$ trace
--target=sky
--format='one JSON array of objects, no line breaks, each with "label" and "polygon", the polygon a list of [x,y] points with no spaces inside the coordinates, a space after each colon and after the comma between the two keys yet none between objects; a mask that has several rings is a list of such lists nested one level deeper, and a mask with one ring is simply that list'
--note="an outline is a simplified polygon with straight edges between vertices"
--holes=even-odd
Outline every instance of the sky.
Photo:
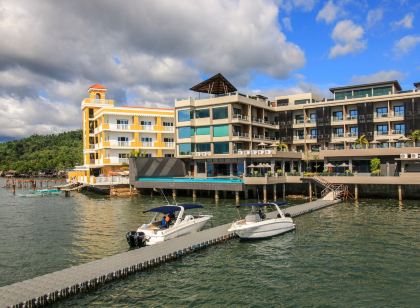
[{"label": "sky", "polygon": [[413,82],[420,81],[420,0],[328,0],[135,0],[116,1],[106,0],[39,1],[23,0],[0,0],[0,140],[23,137],[34,134],[47,134],[81,128],[80,104],[91,84],[100,83],[108,87],[108,97],[116,100],[118,105],[173,106],[176,98],[186,98],[194,95],[189,88],[206,78],[220,72],[243,93],[260,93],[272,98],[279,95],[311,91],[328,97],[330,87],[344,85],[398,79],[404,89],[413,89]]}]

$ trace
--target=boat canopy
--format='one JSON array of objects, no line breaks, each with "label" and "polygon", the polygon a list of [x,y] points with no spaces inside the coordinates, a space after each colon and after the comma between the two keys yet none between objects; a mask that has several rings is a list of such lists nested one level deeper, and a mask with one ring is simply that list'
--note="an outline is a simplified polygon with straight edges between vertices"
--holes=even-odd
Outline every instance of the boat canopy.
[{"label": "boat canopy", "polygon": [[150,209],[146,211],[144,211],[144,213],[148,212],[152,212],[159,213],[168,214],[181,210],[181,206],[185,209],[187,210],[188,209],[203,208],[203,206],[199,204],[182,204],[178,205],[167,205]]},{"label": "boat canopy", "polygon": [[283,202],[285,201],[281,202],[274,202],[264,203],[258,202],[260,203],[251,203],[241,204],[236,207],[242,207],[253,206],[260,207],[269,206],[275,204],[278,206],[283,206],[287,204],[287,202]]}]

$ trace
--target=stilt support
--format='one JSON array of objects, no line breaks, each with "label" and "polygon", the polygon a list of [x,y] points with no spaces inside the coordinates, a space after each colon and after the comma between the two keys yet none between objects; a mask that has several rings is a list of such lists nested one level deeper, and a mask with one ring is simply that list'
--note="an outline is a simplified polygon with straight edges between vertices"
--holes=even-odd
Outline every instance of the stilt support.
[{"label": "stilt support", "polygon": [[216,203],[218,200],[219,202],[219,192],[216,190],[214,195]]},{"label": "stilt support", "polygon": [[196,190],[192,190],[192,197],[195,201],[196,197],[197,199]]},{"label": "stilt support", "polygon": [[308,184],[308,188],[309,200],[311,203],[312,199],[312,183],[310,182]]},{"label": "stilt support", "polygon": [[286,186],[284,182],[282,185],[282,189],[283,201],[287,200],[286,199]]},{"label": "stilt support", "polygon": [[235,199],[236,203],[239,203],[240,202],[240,198],[239,191],[235,191]]},{"label": "stilt support", "polygon": [[173,189],[172,191],[172,195],[173,199],[176,199],[177,193],[176,194],[176,189]]},{"label": "stilt support", "polygon": [[263,202],[266,203],[267,201],[267,185],[263,185]]},{"label": "stilt support", "polygon": [[273,201],[276,202],[277,200],[277,184],[274,184],[273,187]]},{"label": "stilt support", "polygon": [[355,201],[358,201],[359,197],[358,186],[357,183],[354,188],[354,195]]},{"label": "stilt support", "polygon": [[403,200],[402,186],[400,185],[398,185],[398,199],[401,203]]}]

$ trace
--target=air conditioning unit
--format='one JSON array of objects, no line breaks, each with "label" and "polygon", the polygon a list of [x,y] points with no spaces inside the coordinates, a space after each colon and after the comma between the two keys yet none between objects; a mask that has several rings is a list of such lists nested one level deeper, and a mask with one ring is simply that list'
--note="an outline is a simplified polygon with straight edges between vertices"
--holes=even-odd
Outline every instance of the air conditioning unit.
[{"label": "air conditioning unit", "polygon": [[408,158],[408,154],[406,153],[401,153],[400,156],[401,159],[407,159]]},{"label": "air conditioning unit", "polygon": [[418,159],[419,158],[419,154],[417,153],[411,153],[410,156],[412,158]]}]

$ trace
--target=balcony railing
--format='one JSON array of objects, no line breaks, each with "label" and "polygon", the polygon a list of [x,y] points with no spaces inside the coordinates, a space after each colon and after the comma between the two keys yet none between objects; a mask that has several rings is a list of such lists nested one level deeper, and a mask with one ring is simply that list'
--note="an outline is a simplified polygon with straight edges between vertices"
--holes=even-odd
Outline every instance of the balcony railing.
[{"label": "balcony railing", "polygon": [[118,141],[118,147],[128,147],[130,146],[129,141]]},{"label": "balcony railing", "polygon": [[254,134],[253,137],[255,139],[262,139],[260,140],[264,139],[264,136],[262,135]]},{"label": "balcony railing", "polygon": [[127,130],[129,129],[129,125],[127,124],[116,124],[116,129],[121,130]]},{"label": "balcony railing", "polygon": [[247,118],[249,117],[241,114],[234,114],[232,118],[235,119],[248,121],[249,118]]},{"label": "balcony railing", "polygon": [[249,136],[249,134],[248,133],[238,132],[233,132],[233,136],[236,137],[241,137],[248,138]]},{"label": "balcony railing", "polygon": [[303,140],[304,138],[304,136],[302,135],[297,135],[299,136],[294,136],[294,140]]},{"label": "balcony railing", "polygon": [[388,113],[375,113],[375,118],[384,118],[388,117]]},{"label": "balcony railing", "polygon": [[154,131],[154,126],[152,125],[143,125],[141,126],[142,130],[149,131]]},{"label": "balcony railing", "polygon": [[152,141],[142,141],[142,146],[145,147],[153,147],[154,146]]},{"label": "balcony railing", "polygon": [[337,134],[333,134],[333,138],[343,138],[344,137],[344,133],[335,133]]},{"label": "balcony railing", "polygon": [[346,118],[348,120],[357,120],[357,115],[347,115]]},{"label": "balcony railing", "polygon": [[162,129],[163,127],[163,131],[172,132],[174,132],[174,127],[172,126],[163,126]]},{"label": "balcony railing", "polygon": [[129,162],[129,158],[118,158],[118,162],[122,164],[128,164]]},{"label": "balcony railing", "polygon": [[168,148],[174,148],[175,147],[175,143],[173,142],[164,142],[164,146]]},{"label": "balcony railing", "polygon": [[342,122],[343,121],[343,117],[332,117],[332,120],[335,122]]},{"label": "balcony railing", "polygon": [[304,124],[304,119],[295,119],[294,122],[294,124]]}]

